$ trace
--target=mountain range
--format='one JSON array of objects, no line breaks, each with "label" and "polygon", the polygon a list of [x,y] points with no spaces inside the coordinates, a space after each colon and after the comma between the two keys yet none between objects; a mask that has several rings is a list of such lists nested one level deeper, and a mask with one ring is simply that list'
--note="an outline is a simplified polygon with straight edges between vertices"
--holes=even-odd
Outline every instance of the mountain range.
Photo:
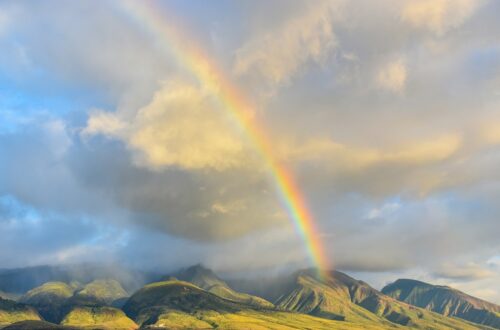
[{"label": "mountain range", "polygon": [[[364,282],[337,271],[331,271],[327,277],[320,277],[314,269],[300,270],[288,275],[273,279],[235,280],[224,280],[211,270],[201,265],[196,265],[169,274],[161,275],[127,273],[122,268],[115,272],[106,271],[95,266],[83,275],[76,272],[70,267],[48,267],[0,271],[0,328],[7,329],[233,329],[488,329],[500,329],[500,306],[481,300],[449,287],[437,286],[413,280],[398,280],[379,291]],[[18,279],[11,274],[22,274]]]}]

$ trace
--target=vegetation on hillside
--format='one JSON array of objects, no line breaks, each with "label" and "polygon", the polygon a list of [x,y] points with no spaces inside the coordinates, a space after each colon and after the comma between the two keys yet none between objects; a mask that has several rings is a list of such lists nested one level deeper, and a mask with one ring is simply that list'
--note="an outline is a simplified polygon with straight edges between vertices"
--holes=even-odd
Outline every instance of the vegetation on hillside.
[{"label": "vegetation on hillside", "polygon": [[67,314],[61,322],[62,325],[90,328],[109,329],[124,329],[122,330],[136,329],[137,325],[132,320],[126,316],[124,312],[117,308],[102,306],[104,307],[76,307]]},{"label": "vegetation on hillside", "polygon": [[[299,271],[281,281],[271,281],[268,291],[262,282],[259,290],[270,293],[264,298],[277,297],[272,304],[267,300],[248,293],[238,292],[208,269],[201,266],[193,266],[175,274],[167,280],[148,284],[137,291],[128,299],[121,310],[110,305],[127,299],[127,294],[118,281],[111,279],[98,279],[85,284],[75,281],[67,283],[59,282],[48,282],[25,293],[18,303],[0,298],[0,325],[14,324],[9,329],[136,329],[140,327],[146,329],[387,329],[410,328],[432,330],[448,329],[465,330],[492,328],[452,317],[447,317],[393,298],[406,299],[412,303],[429,296],[423,289],[409,289],[408,285],[393,287],[390,293],[394,298],[377,291],[364,282],[356,280],[340,272],[332,272],[328,278],[320,278],[314,270]],[[466,302],[477,308],[493,307],[492,313],[497,313],[494,305],[466,295]],[[460,295],[454,300],[449,300],[444,310],[448,312],[453,309],[451,303],[457,303],[457,299],[465,299]],[[457,294],[456,290],[444,287],[437,288],[449,290],[448,294]],[[462,302],[457,305],[455,311],[467,305]]]},{"label": "vegetation on hillside", "polygon": [[191,283],[205,290],[232,301],[253,305],[257,307],[270,308],[275,307],[272,303],[260,297],[254,296],[249,294],[238,292],[229,287],[227,283],[221,279],[211,270],[200,265],[195,265],[179,272],[169,278],[174,278]]},{"label": "vegetation on hillside", "polygon": [[36,310],[33,308],[23,304],[17,303],[13,301],[0,298],[0,327],[6,325],[20,321],[29,320],[40,320],[40,317]]},{"label": "vegetation on hillside", "polygon": [[48,282],[29,291],[21,297],[20,301],[35,307],[42,317],[49,322],[59,323],[66,311],[65,306],[69,298],[73,297],[74,289],[64,282]]},{"label": "vegetation on hillside", "polygon": [[451,316],[461,318],[476,323],[490,326],[495,328],[500,329],[500,306],[485,301],[471,296],[452,288],[445,286],[438,286],[414,280],[405,279],[401,279],[384,287],[382,291],[385,294],[394,298],[412,305],[424,308],[446,316]]},{"label": "vegetation on hillside", "polygon": [[98,279],[100,280],[95,280],[88,284],[84,286],[82,290],[77,291],[71,301],[75,304],[83,305],[87,304],[88,305],[92,304],[99,305],[110,305],[114,302],[128,297],[128,293],[124,290],[118,281],[111,279]]}]

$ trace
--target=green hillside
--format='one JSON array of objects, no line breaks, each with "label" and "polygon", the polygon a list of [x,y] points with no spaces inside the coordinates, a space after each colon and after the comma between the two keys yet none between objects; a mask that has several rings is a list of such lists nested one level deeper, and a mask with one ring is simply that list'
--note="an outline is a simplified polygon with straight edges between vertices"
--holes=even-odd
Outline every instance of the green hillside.
[{"label": "green hillside", "polygon": [[391,325],[399,325],[423,329],[477,329],[477,326],[457,319],[445,317],[441,315],[400,302],[377,291],[364,282],[356,280],[340,272],[332,272],[330,278],[325,280],[319,279],[314,271],[302,271],[295,274],[296,286],[289,292],[281,297],[275,304],[281,309],[306,313],[322,317],[347,321],[362,324],[375,322],[385,326]]},{"label": "green hillside", "polygon": [[420,307],[448,316],[458,317],[466,320],[500,329],[500,306],[485,301],[466,294],[462,292],[446,286],[438,286],[414,280],[406,279],[400,279],[393,283],[388,285],[382,289],[383,293],[394,298],[412,305]]},{"label": "green hillside", "polygon": [[[436,287],[417,281],[410,282],[400,281],[385,289],[391,296],[375,290],[366,283],[339,272],[331,272],[328,278],[320,278],[315,270],[302,270],[278,280],[262,281],[255,285],[257,291],[268,295],[261,298],[254,294],[237,292],[209,269],[198,265],[182,270],[165,281],[155,282],[144,286],[127,299],[127,294],[118,281],[111,279],[94,280],[86,284],[75,282],[68,284],[61,282],[48,282],[25,293],[18,303],[0,298],[0,328],[8,325],[10,329],[135,329],[234,329],[401,329],[407,328],[431,330],[450,329],[460,330],[489,329],[493,328],[454,317],[449,311],[461,311],[468,303],[476,308],[490,308],[497,318],[497,306],[445,287]],[[411,305],[399,299],[414,303],[432,297],[434,302],[445,293],[431,295],[426,291],[431,289],[445,290],[448,299],[443,310],[436,309],[448,317],[428,310],[437,306],[427,302],[426,309]],[[123,300],[127,300],[122,309],[110,305]],[[264,298],[277,297],[272,305]],[[245,287],[252,287],[250,280],[244,280]]]},{"label": "green hillside", "polygon": [[26,320],[40,320],[40,316],[35,309],[26,305],[17,303],[13,301],[0,298],[0,327],[13,323]]},{"label": "green hillside", "polygon": [[244,293],[238,292],[229,287],[229,285],[218,277],[213,271],[200,265],[195,265],[173,275],[171,277],[184,281],[189,282],[205,290],[232,301],[239,302],[264,308],[272,308],[274,305],[268,301],[262,298]]},{"label": "green hillside", "polygon": [[70,298],[73,296],[74,288],[63,282],[48,282],[29,291],[21,297],[20,302],[27,304],[36,308],[45,321],[57,323],[61,320],[65,313],[65,306]]},{"label": "green hillside", "polygon": [[204,329],[333,329],[383,329],[388,328],[375,323],[361,325],[348,322],[334,321],[303,314],[279,311],[268,309],[257,309],[253,306],[234,302],[217,296],[190,283],[172,280],[149,284],[134,294],[124,306],[124,312],[144,328],[187,329],[199,328]]},{"label": "green hillside", "polygon": [[122,300],[128,296],[128,294],[122,287],[118,281],[111,279],[101,279],[99,280],[95,280],[86,285],[80,290],[75,293],[71,300],[71,303],[77,305],[110,305],[117,301]]},{"label": "green hillside", "polygon": [[81,330],[81,328],[60,325],[45,321],[40,320],[32,321],[21,321],[13,323],[1,329],[4,330]]},{"label": "green hillside", "polygon": [[138,327],[135,323],[124,314],[124,312],[116,308],[110,307],[75,307],[67,314],[61,322],[61,325],[87,328],[112,329],[124,330],[135,329]]}]

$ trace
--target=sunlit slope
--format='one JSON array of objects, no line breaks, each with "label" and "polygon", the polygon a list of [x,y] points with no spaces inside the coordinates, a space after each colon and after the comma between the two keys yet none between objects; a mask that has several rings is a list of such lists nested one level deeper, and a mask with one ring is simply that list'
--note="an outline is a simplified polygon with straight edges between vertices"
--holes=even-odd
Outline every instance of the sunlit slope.
[{"label": "sunlit slope", "polygon": [[327,318],[343,320],[359,324],[376,322],[387,327],[391,324],[424,329],[477,329],[477,326],[461,320],[447,317],[416,307],[400,302],[377,291],[362,281],[358,281],[340,272],[332,272],[330,279],[324,280],[318,279],[314,271],[301,271],[296,274],[296,285],[291,291],[281,297],[276,303],[277,307],[286,310],[296,311]]},{"label": "sunlit slope", "polygon": [[142,327],[183,329],[204,328],[209,329],[213,328],[222,329],[384,329],[389,328],[375,324],[369,324],[359,325],[348,322],[334,321],[297,313],[278,311],[262,308],[260,309],[250,305],[233,302],[206,291],[190,283],[172,280],[150,284],[146,286],[133,295],[125,305],[124,310],[128,316],[132,318]]},{"label": "sunlit slope", "polygon": [[34,321],[30,320],[26,321],[22,321],[14,323],[2,328],[2,330],[82,330],[82,328],[67,326],[60,325],[45,321],[39,320]]},{"label": "sunlit slope", "polygon": [[98,279],[100,280],[95,280],[86,285],[80,290],[75,293],[70,302],[75,305],[110,305],[128,297],[128,293],[123,288],[119,282],[113,279]]},{"label": "sunlit slope", "polygon": [[257,307],[265,307],[269,308],[273,307],[273,304],[262,298],[244,293],[238,292],[229,287],[227,283],[219,278],[213,271],[200,265],[195,265],[172,275],[174,278],[191,283],[205,290],[232,301],[253,305]]},{"label": "sunlit slope", "polygon": [[40,320],[40,316],[35,309],[26,305],[17,303],[13,301],[0,298],[0,328],[3,326],[20,321],[29,320]]},{"label": "sunlit slope", "polygon": [[98,306],[96,307],[75,307],[67,314],[61,322],[61,325],[85,328],[90,328],[126,330],[139,328],[138,326],[120,310],[116,308],[103,306]]},{"label": "sunlit slope", "polygon": [[446,286],[438,286],[414,280],[406,279],[400,279],[393,283],[388,285],[382,289],[382,292],[401,301],[430,310],[448,316],[452,316],[464,319],[475,323],[487,325],[500,329],[500,306],[468,295],[462,292]]},{"label": "sunlit slope", "polygon": [[79,306],[82,307],[88,307],[107,306],[125,299],[128,295],[127,293],[116,280],[107,279],[95,280],[83,286],[78,283],[71,283],[74,285],[69,285],[63,282],[48,282],[29,291],[21,297],[20,301],[34,307],[46,321],[57,323],[61,322],[67,313]]},{"label": "sunlit slope", "polygon": [[65,306],[67,303],[68,299],[72,297],[74,292],[74,288],[63,282],[48,282],[29,291],[21,297],[20,302],[28,304],[36,308],[44,320],[56,323],[59,323],[65,313]]}]

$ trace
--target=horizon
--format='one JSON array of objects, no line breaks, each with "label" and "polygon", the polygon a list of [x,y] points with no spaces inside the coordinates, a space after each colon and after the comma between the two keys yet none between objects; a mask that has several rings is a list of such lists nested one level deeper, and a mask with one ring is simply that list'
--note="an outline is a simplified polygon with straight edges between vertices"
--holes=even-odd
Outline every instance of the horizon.
[{"label": "horizon", "polygon": [[282,274],[311,267],[322,273],[338,269],[379,289],[401,277],[451,287],[490,302],[500,304],[500,207],[497,200],[500,195],[500,23],[496,16],[500,3],[493,0],[322,1],[163,1],[42,2],[8,1],[0,2],[0,227],[0,270],[49,265],[114,264],[137,270],[159,269],[174,270],[200,263],[218,273],[250,276]]}]

